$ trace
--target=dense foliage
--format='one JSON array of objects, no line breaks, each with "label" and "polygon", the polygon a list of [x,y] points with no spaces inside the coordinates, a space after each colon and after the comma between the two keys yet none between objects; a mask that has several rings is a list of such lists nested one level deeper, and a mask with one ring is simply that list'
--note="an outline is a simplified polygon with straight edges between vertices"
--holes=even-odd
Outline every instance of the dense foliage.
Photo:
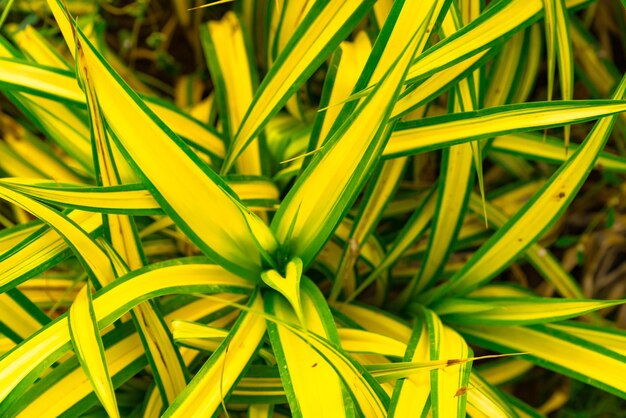
[{"label": "dense foliage", "polygon": [[261,417],[538,417],[561,409],[598,414],[593,398],[620,410],[626,395],[626,317],[624,308],[626,222],[623,181],[626,170],[626,79],[622,76],[626,44],[626,12],[618,0],[248,0],[208,7],[199,1],[4,0],[0,21],[0,130],[0,416]]}]

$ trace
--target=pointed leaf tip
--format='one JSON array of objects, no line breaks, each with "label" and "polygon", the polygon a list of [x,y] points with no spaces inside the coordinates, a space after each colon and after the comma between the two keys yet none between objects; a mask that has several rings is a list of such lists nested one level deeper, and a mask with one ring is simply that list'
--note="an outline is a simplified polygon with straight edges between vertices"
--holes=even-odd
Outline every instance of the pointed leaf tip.
[{"label": "pointed leaf tip", "polygon": [[92,304],[91,291],[91,286],[88,282],[78,294],[69,311],[69,328],[74,349],[78,359],[93,388],[95,393],[109,416],[114,418],[120,416],[118,410],[115,394],[104,353],[104,349]]}]

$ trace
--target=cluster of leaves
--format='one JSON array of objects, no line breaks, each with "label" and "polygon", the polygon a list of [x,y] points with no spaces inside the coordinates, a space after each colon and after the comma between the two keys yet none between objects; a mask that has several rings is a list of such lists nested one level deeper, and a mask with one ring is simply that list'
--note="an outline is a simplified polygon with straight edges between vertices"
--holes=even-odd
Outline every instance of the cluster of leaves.
[{"label": "cluster of leaves", "polygon": [[[94,1],[14,2],[17,9],[37,6],[52,16],[59,33],[27,25],[5,25],[0,44],[0,85],[7,112],[1,116],[0,167],[0,209],[0,416],[243,416],[422,417],[538,417],[562,403],[560,394],[536,410],[505,388],[536,365],[626,399],[626,335],[606,315],[624,300],[590,299],[553,251],[560,220],[594,168],[618,178],[626,172],[626,158],[603,148],[623,149],[626,118],[626,79],[602,54],[588,27],[599,15],[623,29],[624,15],[619,3],[584,0],[432,0],[244,0],[220,18],[201,23],[185,1],[172,1],[177,21],[204,55],[213,87],[207,96],[201,78],[180,77],[174,102],[156,96],[140,73],[130,70],[106,43]],[[547,70],[547,101],[530,101],[543,62]],[[573,101],[575,81],[585,85],[585,97]],[[165,36],[147,40],[156,50],[169,42]],[[546,129],[564,126],[562,139],[546,135]],[[149,2],[142,1],[138,18],[144,19]],[[551,100],[557,78],[561,100]],[[577,131],[570,125],[593,121]]]}]

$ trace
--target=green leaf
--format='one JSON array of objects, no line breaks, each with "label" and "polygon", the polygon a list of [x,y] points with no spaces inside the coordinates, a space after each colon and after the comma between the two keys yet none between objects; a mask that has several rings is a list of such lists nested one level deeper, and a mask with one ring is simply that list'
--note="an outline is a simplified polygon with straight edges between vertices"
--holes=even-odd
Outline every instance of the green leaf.
[{"label": "green leaf", "polygon": [[[273,252],[276,244],[270,231],[260,219],[241,204],[221,178],[193,153],[141,100],[120,78],[103,59],[80,29],[76,27],[77,45],[83,57],[81,61],[86,78],[83,82],[91,84],[98,97],[98,104],[113,134],[114,141],[164,210],[202,251],[229,269],[256,282],[262,266],[262,251]],[[71,22],[57,0],[48,0],[59,24],[70,48],[74,42]],[[168,161],[170,172],[163,172],[161,161]],[[151,138],[152,146],[146,148],[143,140],[147,135]],[[195,205],[188,205],[187,197],[192,193]],[[181,179],[185,186],[181,188]]]},{"label": "green leaf", "polygon": [[[569,100],[573,99],[574,79],[573,54],[565,0],[543,0],[545,15],[545,26],[548,57],[548,101],[552,100],[554,81],[554,75],[556,63],[558,59],[559,76],[561,95],[563,100]],[[570,138],[570,130],[566,126],[565,133],[565,151],[567,154]]]},{"label": "green leaf", "polygon": [[500,326],[509,325],[525,325],[552,322],[575,317],[597,310],[626,303],[622,300],[610,301],[580,300],[553,298],[521,298],[494,297],[490,298],[447,299],[433,307],[439,315],[444,317],[447,322],[464,325]]},{"label": "green leaf", "polygon": [[461,336],[453,329],[443,324],[436,314],[431,311],[424,309],[422,313],[427,327],[430,344],[430,360],[447,360],[449,367],[431,371],[431,396],[432,412],[434,417],[464,417],[467,398],[462,388],[467,388],[471,369],[472,362],[458,361],[461,359],[470,358],[473,354],[472,350]]},{"label": "green leaf", "polygon": [[[445,286],[434,292],[439,293],[443,291],[458,294],[466,293],[495,276],[513,259],[521,252],[536,241],[564,211],[572,200],[593,167],[608,138],[611,129],[616,119],[616,115],[601,119],[593,128],[584,143],[534,196],[510,221],[497,231],[450,280]],[[616,100],[623,97],[626,87],[626,78],[624,78],[615,93]],[[432,294],[425,297],[431,299]]]},{"label": "green leaf", "polygon": [[296,182],[281,204],[272,222],[272,228],[281,246],[285,258],[300,257],[304,265],[308,266],[327,240],[357,195],[374,166],[388,137],[387,123],[391,105],[397,95],[416,46],[416,38],[412,39],[381,82],[377,84],[354,112],[340,126],[321,150],[316,153],[312,161]]},{"label": "green leaf", "polygon": [[526,327],[518,326],[497,327],[465,326],[457,327],[470,341],[484,347],[501,352],[524,352],[529,353],[525,358],[541,366],[600,388],[622,398],[626,398],[626,382],[625,378],[626,358],[623,356],[601,346],[547,327],[539,325]]},{"label": "green leaf", "polygon": [[[12,246],[4,252],[0,258],[0,291],[5,291],[46,270],[68,257],[70,253],[70,247],[65,239],[53,228],[39,224],[33,227],[17,228],[17,233],[9,235],[5,238],[14,238],[6,243]],[[101,218],[97,215],[78,211],[74,211],[66,214],[68,220],[85,232],[91,234],[98,230],[102,224]]]},{"label": "green leaf", "polygon": [[[430,374],[424,372],[417,373],[411,378],[399,380],[396,384],[389,409],[389,417],[421,416],[425,409],[431,392],[430,381]],[[424,321],[418,320],[415,324],[403,361],[408,362],[425,362],[431,359],[430,354],[430,341],[427,327]]]},{"label": "green leaf", "polygon": [[359,0],[346,2],[339,0],[317,0],[310,9],[264,78],[251,103],[225,159],[221,172],[226,174],[236,159],[263,127],[271,116],[275,115],[291,96],[306,80],[349,33],[361,19],[374,2],[373,0]]},{"label": "green leaf", "polygon": [[[523,133],[518,134],[505,135],[497,137],[491,142],[490,149],[499,152],[504,152],[538,161],[543,161],[551,163],[561,163],[566,160],[566,156],[563,150],[563,144],[561,140],[553,137],[529,133],[523,134]],[[595,169],[613,171],[620,173],[626,172],[626,160],[622,157],[605,152],[601,152],[596,162]],[[569,149],[574,151],[580,146],[576,144],[570,144]]]},{"label": "green leaf", "polygon": [[[241,23],[234,13],[229,12],[219,21],[210,21],[205,27],[201,34],[201,38],[213,82],[215,83],[215,96],[224,132],[229,139],[233,139],[243,120],[244,116],[252,101],[257,77],[252,66],[254,60],[248,46],[248,41]],[[262,174],[263,169],[260,140],[256,137],[238,159],[238,172],[245,174]]]},{"label": "green leaf", "polygon": [[79,293],[69,311],[69,328],[74,350],[100,401],[110,417],[120,417],[113,387],[109,373],[102,343],[91,300],[90,286],[88,282]]},{"label": "green leaf", "polygon": [[302,262],[298,257],[289,261],[285,268],[285,273],[284,277],[275,270],[269,270],[261,273],[261,278],[264,283],[284,296],[289,302],[293,308],[302,326],[306,327],[306,322],[304,317],[302,305],[300,284],[303,270]]},{"label": "green leaf", "polygon": [[[95,316],[100,329],[107,327],[133,307],[142,302],[161,295],[175,293],[212,292],[229,291],[235,293],[247,293],[252,287],[250,282],[233,275],[219,266],[199,263],[206,260],[190,259],[182,262],[178,261],[153,265],[118,279],[95,296],[93,304]],[[18,401],[22,393],[46,368],[71,348],[67,315],[63,315],[53,322],[0,358],[0,415],[15,402]]]},{"label": "green leaf", "polygon": [[263,300],[258,290],[252,295],[248,306],[251,310],[242,312],[226,338],[206,362],[182,392],[165,412],[163,417],[186,417],[197,414],[204,416],[212,416],[225,400],[247,364],[251,361],[266,330],[265,321],[263,317],[253,312],[263,310]]},{"label": "green leaf", "polygon": [[506,134],[529,131],[597,119],[601,117],[626,111],[626,104],[620,96],[610,101],[537,102],[521,104],[505,105],[492,108],[432,117],[414,121],[399,123],[388,142],[383,155],[388,158],[415,153],[415,151],[444,144],[449,145],[466,141],[470,139],[481,139]]},{"label": "green leaf", "polygon": [[[354,406],[342,387],[342,381],[336,371],[324,356],[305,341],[280,324],[268,321],[269,337],[276,355],[282,382],[286,392],[292,414],[297,417],[306,416],[322,416],[330,413],[336,416],[354,416]],[[283,299],[274,295],[266,297],[266,311],[282,321],[293,324],[301,323],[306,330],[327,339],[335,344],[339,344],[339,338],[329,310],[322,296],[312,282],[304,279],[302,291],[302,314],[300,315]]]},{"label": "green leaf", "polygon": [[512,418],[516,418],[519,416],[509,404],[503,393],[495,387],[492,386],[476,372],[472,371],[470,375],[467,390],[467,411],[470,416],[475,417]]}]

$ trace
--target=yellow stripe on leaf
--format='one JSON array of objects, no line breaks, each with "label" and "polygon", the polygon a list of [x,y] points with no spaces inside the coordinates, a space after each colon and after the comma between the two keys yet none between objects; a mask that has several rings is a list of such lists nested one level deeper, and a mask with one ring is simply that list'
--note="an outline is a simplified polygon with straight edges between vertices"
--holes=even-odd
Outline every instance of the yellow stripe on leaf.
[{"label": "yellow stripe on leaf", "polygon": [[[31,396],[29,402],[16,405],[14,409],[10,410],[9,415],[16,415],[21,418],[37,416],[58,416],[67,411],[78,403],[93,391],[91,384],[80,367],[80,365],[76,365],[69,372],[64,372],[58,377],[53,374],[61,371],[57,369],[34,385],[32,391],[27,392],[26,396]],[[116,376],[138,362],[143,366],[147,363],[141,359],[145,358],[145,349],[137,332],[131,332],[106,343],[105,350],[109,372],[111,376]],[[164,319],[169,323],[175,318],[191,321],[198,320],[206,315],[214,313],[225,307],[228,302],[224,303],[202,299],[198,301],[193,301],[167,314]],[[159,392],[156,388],[153,392],[157,396],[151,396],[147,406],[145,416],[153,416],[160,417],[163,404]],[[242,295],[225,295],[219,295],[226,301],[231,300],[230,296],[236,296],[237,299],[241,299]],[[38,385],[44,385],[44,390],[39,391]],[[150,414],[153,409],[157,410],[155,414]]]},{"label": "yellow stripe on leaf", "polygon": [[29,56],[32,60],[41,64],[56,68],[70,70],[71,68],[68,63],[57,50],[53,48],[43,35],[30,25],[26,25],[23,29],[13,34],[13,38],[22,51]]},{"label": "yellow stripe on leaf", "polygon": [[[286,333],[285,335],[298,338],[300,342],[314,350],[316,359],[320,359],[328,366],[333,369],[332,375],[341,379],[364,416],[379,417],[386,416],[386,404],[388,400],[384,391],[362,367],[339,349],[331,336],[326,338],[326,333],[333,333],[328,317],[324,318],[323,313],[313,306],[312,299],[316,299],[312,293],[319,292],[311,287],[309,281],[309,289],[304,292],[308,297],[304,298],[308,305],[306,309],[317,309],[319,314],[312,316],[305,316],[306,320],[312,319],[311,329],[320,329],[323,323],[325,331],[323,335],[294,326],[292,319],[296,317],[291,308],[276,294],[268,295],[268,305],[279,318],[288,315],[287,320],[276,321],[277,332],[282,327]],[[319,366],[319,362],[304,365],[314,370]],[[333,390],[333,398],[339,400],[341,393]],[[318,294],[315,305],[325,304]],[[314,381],[307,381],[304,387],[311,391],[310,385]],[[293,353],[298,353],[294,348],[303,346],[299,344],[288,350]],[[273,343],[275,349],[285,348],[284,344],[278,346]],[[297,377],[297,373],[292,373],[290,377]],[[274,326],[270,325],[270,334]],[[297,367],[302,366],[296,362]],[[315,410],[319,410],[319,404]],[[283,379],[284,385],[287,380]],[[314,401],[315,397],[309,400]]]},{"label": "yellow stripe on leaf", "polygon": [[111,282],[115,277],[110,260],[102,250],[89,236],[89,235],[66,216],[38,202],[20,194],[4,184],[0,184],[0,197],[14,204],[31,213],[50,225],[60,234],[75,251],[77,255],[82,260],[87,271],[103,286]]},{"label": "yellow stripe on leaf", "polygon": [[[30,276],[32,271],[42,265],[46,266],[48,262],[56,257],[69,248],[68,244],[58,232],[52,228],[46,229],[40,224],[33,229],[29,228],[24,230],[29,233],[24,236],[20,234],[16,236],[16,241],[10,240],[15,243],[3,253],[0,263],[0,289],[5,290],[18,284]],[[78,211],[73,211],[66,216],[87,233],[91,233],[101,226],[101,219],[99,215]],[[40,232],[36,235],[30,235],[41,228]]]},{"label": "yellow stripe on leaf", "polygon": [[516,326],[499,327],[465,326],[459,327],[460,331],[473,342],[485,347],[502,352],[521,352],[528,353],[527,359],[541,366],[578,379],[621,397],[626,397],[626,357],[618,354],[599,345],[593,344],[569,334],[562,333],[544,326],[537,325],[528,327]]},{"label": "yellow stripe on leaf", "polygon": [[[131,185],[104,187],[94,187],[70,184],[65,185],[36,179],[31,180],[27,178],[4,178],[0,182],[8,184],[14,189],[33,198],[63,206],[80,208],[92,211],[103,211],[115,213],[152,213],[161,212],[159,204],[143,185]],[[232,179],[226,181],[233,191],[244,201],[264,200],[277,201],[279,197],[278,188],[268,180],[251,178],[242,180]]]},{"label": "yellow stripe on leaf", "polygon": [[[407,77],[407,82],[418,79],[452,65],[465,58],[472,56],[489,47],[495,42],[501,40],[503,36],[510,35],[524,28],[542,10],[543,0],[513,0],[492,6],[454,36],[443,41],[434,47],[417,57]],[[567,2],[567,7],[572,7],[581,2],[576,0]]]},{"label": "yellow stripe on leaf", "polygon": [[518,415],[508,402],[497,389],[493,387],[477,373],[471,372],[469,380],[469,384],[467,388],[467,411],[470,416],[474,418],[517,418]]},{"label": "yellow stripe on leaf", "polygon": [[[442,311],[441,315],[445,315],[446,320],[450,322],[471,325],[520,325],[550,322],[576,317],[597,310],[626,303],[621,300],[607,301],[580,300],[553,298],[478,298],[462,300],[448,299],[436,308],[438,312],[442,309],[453,309],[453,311],[448,310],[447,314]],[[474,304],[479,307],[478,311],[471,308]]]},{"label": "yellow stripe on leaf", "polygon": [[[464,293],[476,287],[479,283],[489,279],[502,270],[511,259],[537,240],[563,211],[572,200],[590,171],[607,140],[611,129],[617,117],[612,115],[601,119],[594,127],[583,144],[571,157],[524,207],[486,243],[479,250],[450,281],[454,293]],[[617,100],[622,98],[626,89],[626,79],[624,77],[614,96]]]},{"label": "yellow stripe on leaf", "polygon": [[[255,78],[252,73],[252,65],[243,30],[237,17],[233,12],[229,12],[219,21],[210,21],[207,26],[207,36],[204,44],[210,71],[215,85],[215,93],[220,112],[223,130],[231,140],[242,123],[245,113],[253,100]],[[246,149],[239,157],[237,164],[239,173],[257,175],[262,173],[260,148],[258,139],[254,139]]]},{"label": "yellow stripe on leaf", "polygon": [[[129,159],[164,210],[174,219],[177,224],[202,250],[227,268],[253,280],[257,280],[262,266],[262,253],[275,251],[275,243],[272,234],[262,221],[239,202],[219,176],[195,156],[188,147],[151,112],[138,97],[110,68],[77,27],[76,34],[84,58],[85,82],[91,83],[98,97],[99,106],[110,128],[116,136],[115,141]],[[71,25],[58,0],[48,0],[56,19],[66,25]],[[73,41],[73,33],[64,33],[70,47]],[[169,172],[162,171],[162,161],[168,161]],[[144,138],[150,138],[150,146],[146,146]],[[193,205],[188,203],[193,195]]]},{"label": "yellow stripe on leaf", "polygon": [[312,150],[317,149],[324,143],[332,126],[335,122],[343,106],[342,101],[349,97],[353,90],[355,85],[371,51],[371,43],[366,33],[360,30],[355,36],[352,42],[345,41],[341,43],[340,47],[341,55],[333,80],[332,89],[329,96],[327,108],[319,112],[324,112],[322,124],[317,135],[317,142],[311,146]]},{"label": "yellow stripe on leaf", "polygon": [[[554,81],[555,66],[558,60],[559,77],[561,94],[563,100],[570,100],[573,98],[574,76],[572,44],[569,33],[568,14],[566,7],[565,0],[543,0],[543,4],[545,13],[545,26],[548,57],[548,101],[552,100]],[[565,145],[566,153],[570,140],[570,132],[569,127],[565,127]]]},{"label": "yellow stripe on leaf", "polygon": [[478,139],[496,136],[501,133],[507,133],[537,130],[549,127],[576,123],[598,118],[612,114],[626,112],[626,104],[621,98],[611,101],[579,101],[523,104],[507,105],[478,111],[461,113],[448,116],[437,116],[414,122],[407,122],[398,124],[390,139],[383,153],[385,157],[392,157],[412,153],[413,148],[420,148],[437,144],[451,144],[472,138]]},{"label": "yellow stripe on leaf", "polygon": [[230,148],[221,171],[227,173],[236,159],[267,122],[320,64],[332,48],[338,45],[371,6],[373,0],[357,0],[351,1],[331,0],[325,2],[317,1],[312,7],[298,28],[299,36],[293,38],[277,58],[258,89]]},{"label": "yellow stripe on leaf", "polygon": [[90,286],[88,282],[77,296],[69,312],[69,328],[74,350],[100,401],[110,417],[120,417],[112,383],[109,373],[102,343],[91,300]]},{"label": "yellow stripe on leaf", "polygon": [[312,161],[283,201],[272,222],[272,227],[287,256],[297,256],[301,258],[305,266],[312,261],[332,232],[343,212],[355,198],[377,160],[387,139],[385,133],[391,105],[397,96],[417,43],[415,35],[381,82],[377,84],[354,112],[338,129],[322,149],[316,153]]},{"label": "yellow stripe on leaf", "polygon": [[[353,404],[344,392],[341,380],[332,366],[324,357],[304,340],[279,323],[268,323],[269,336],[278,361],[278,366],[291,410],[295,417],[322,416],[350,416],[349,411]],[[319,291],[308,283],[302,293],[302,315],[297,315],[288,302],[276,296],[270,297],[266,303],[267,311],[281,321],[297,324],[303,319],[306,330],[338,344],[337,330],[329,323],[330,313],[325,305],[317,305],[321,295],[310,295]]]},{"label": "yellow stripe on leaf", "polygon": [[[431,392],[430,383],[430,377],[429,373],[423,372],[414,374],[411,378],[398,381],[392,399],[389,411],[389,416],[400,418],[410,416],[421,416],[427,404],[428,399]],[[425,321],[416,321],[412,335],[403,361],[421,363],[426,362],[430,360],[430,341],[427,327]]]},{"label": "yellow stripe on leaf", "polygon": [[446,360],[449,366],[444,369],[438,369],[431,371],[431,403],[433,418],[465,417],[466,395],[463,390],[467,388],[471,366],[471,362],[459,360],[472,357],[472,351],[463,338],[453,329],[443,324],[439,318],[432,311],[424,310],[424,315],[430,341],[430,360]]},{"label": "yellow stripe on leaf", "polygon": [[[150,298],[172,293],[190,293],[200,291],[207,292],[228,290],[243,293],[252,289],[250,282],[233,275],[218,265],[186,263],[148,267],[137,273],[133,273],[117,280],[104,291],[95,297],[93,303],[95,315],[99,328],[103,329],[114,322],[124,313],[138,304]],[[14,402],[19,399],[19,393],[7,401],[8,397],[19,383],[26,378],[34,380],[37,376],[28,376],[34,371],[41,373],[41,362],[54,361],[69,350],[70,337],[67,316],[63,316],[60,320],[53,322],[6,354],[0,361],[0,414]]]},{"label": "yellow stripe on leaf", "polygon": [[163,416],[170,417],[211,416],[221,406],[225,396],[229,393],[243,370],[251,360],[266,330],[265,319],[255,313],[263,311],[263,301],[260,293],[258,290],[252,297],[248,305],[250,312],[243,312],[227,337],[197,373],[190,383],[166,411]]}]

